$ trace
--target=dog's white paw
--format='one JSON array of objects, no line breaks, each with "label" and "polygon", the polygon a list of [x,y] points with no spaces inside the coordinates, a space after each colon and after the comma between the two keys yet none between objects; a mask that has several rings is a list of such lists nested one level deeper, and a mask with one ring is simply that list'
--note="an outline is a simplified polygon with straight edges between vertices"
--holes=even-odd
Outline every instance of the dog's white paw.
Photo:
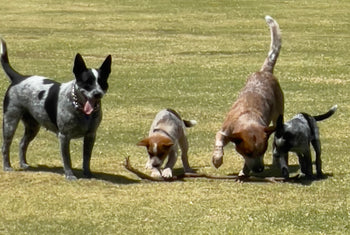
[{"label": "dog's white paw", "polygon": [[77,177],[73,175],[66,175],[65,178],[70,181],[76,181],[77,179]]},{"label": "dog's white paw", "polygon": [[223,163],[223,154],[224,156],[223,150],[223,146],[215,146],[214,153],[213,151],[212,164],[213,164],[215,168],[219,168]]},{"label": "dog's white paw", "polygon": [[145,166],[145,169],[152,170],[153,168],[152,164],[150,160],[148,160]]},{"label": "dog's white paw", "polygon": [[156,178],[162,178],[162,176],[159,170],[157,169],[152,168],[151,177]]},{"label": "dog's white paw", "polygon": [[167,168],[162,171],[162,176],[165,178],[171,178],[172,176],[172,170],[169,168]]}]

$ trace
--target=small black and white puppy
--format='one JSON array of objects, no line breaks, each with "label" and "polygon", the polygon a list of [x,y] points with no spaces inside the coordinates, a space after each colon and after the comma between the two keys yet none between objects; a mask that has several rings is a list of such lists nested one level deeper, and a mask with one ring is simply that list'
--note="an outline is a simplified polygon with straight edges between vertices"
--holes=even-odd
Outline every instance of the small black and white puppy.
[{"label": "small black and white puppy", "polygon": [[278,164],[280,167],[284,178],[289,178],[288,161],[288,152],[293,152],[297,154],[301,171],[307,178],[313,178],[312,162],[311,158],[310,143],[311,143],[315,151],[316,163],[317,178],[323,178],[321,156],[321,146],[319,134],[319,129],[317,125],[317,121],[321,121],[330,117],[334,114],[337,109],[337,105],[335,105],[326,113],[315,117],[305,113],[298,114],[286,123],[283,123],[283,116],[280,116],[277,121],[277,125],[273,145],[273,160],[274,164]]},{"label": "small black and white puppy", "polygon": [[81,55],[76,54],[73,70],[75,76],[74,80],[62,84],[41,76],[25,76],[20,74],[12,68],[9,62],[6,43],[1,38],[1,64],[6,74],[10,79],[11,83],[6,92],[3,104],[3,144],[2,148],[3,160],[3,169],[6,171],[11,171],[10,156],[10,146],[19,121],[22,120],[25,128],[24,135],[20,143],[19,154],[21,168],[25,169],[29,167],[26,160],[26,154],[29,143],[35,138],[41,126],[57,134],[60,142],[60,148],[64,167],[65,177],[70,180],[75,180],[76,178],[72,172],[70,152],[70,140],[76,138],[84,137],[83,152],[83,172],[86,177],[91,177],[90,164],[91,155],[95,140],[96,131],[102,119],[101,104],[101,99],[107,91],[108,87],[107,79],[111,71],[111,55],[107,57],[99,69],[88,69]]}]

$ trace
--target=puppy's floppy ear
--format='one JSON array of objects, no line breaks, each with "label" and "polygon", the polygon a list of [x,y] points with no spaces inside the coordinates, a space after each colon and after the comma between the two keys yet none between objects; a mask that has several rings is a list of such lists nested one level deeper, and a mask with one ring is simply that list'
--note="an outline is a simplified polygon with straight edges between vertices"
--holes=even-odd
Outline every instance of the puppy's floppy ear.
[{"label": "puppy's floppy ear", "polygon": [[173,141],[170,139],[168,139],[164,141],[162,145],[164,147],[169,148],[174,145]]},{"label": "puppy's floppy ear", "polygon": [[101,76],[101,78],[106,79],[107,79],[111,71],[111,65],[112,59],[111,55],[108,55],[103,63],[100,68]]},{"label": "puppy's floppy ear", "polygon": [[143,146],[148,147],[149,145],[149,138],[146,138],[137,143],[137,146]]},{"label": "puppy's floppy ear", "polygon": [[73,74],[74,73],[76,77],[82,73],[83,72],[87,70],[86,64],[85,63],[82,57],[78,52],[75,58],[73,70]]}]

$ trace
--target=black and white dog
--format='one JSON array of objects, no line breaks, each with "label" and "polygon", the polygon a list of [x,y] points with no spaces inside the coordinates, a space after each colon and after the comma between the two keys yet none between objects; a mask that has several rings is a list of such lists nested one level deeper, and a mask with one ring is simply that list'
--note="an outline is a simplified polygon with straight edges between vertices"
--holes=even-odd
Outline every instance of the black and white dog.
[{"label": "black and white dog", "polygon": [[41,76],[24,76],[15,71],[10,65],[5,41],[1,39],[1,63],[6,75],[10,78],[11,83],[6,93],[3,104],[3,144],[2,148],[3,160],[3,168],[6,172],[12,170],[9,157],[10,147],[15,131],[20,120],[23,122],[25,129],[24,135],[20,143],[19,155],[20,159],[20,167],[24,169],[29,167],[26,160],[26,153],[29,144],[37,134],[41,126],[57,134],[60,142],[60,148],[64,167],[65,177],[70,180],[76,180],[71,168],[70,147],[70,139],[84,137],[83,156],[83,172],[86,177],[91,177],[90,164],[91,155],[95,140],[96,131],[102,119],[101,104],[101,99],[107,91],[108,87],[107,79],[111,71],[111,55],[107,57],[99,69],[88,69],[81,55],[76,54],[73,70],[75,76],[75,80],[62,84]]},{"label": "black and white dog", "polygon": [[317,125],[317,121],[321,121],[330,117],[334,114],[337,109],[337,105],[335,105],[326,113],[318,116],[314,116],[304,113],[297,114],[297,115],[287,122],[283,124],[283,116],[280,116],[277,121],[277,125],[273,145],[273,162],[280,166],[284,178],[289,178],[288,161],[288,152],[293,152],[297,154],[301,171],[307,178],[313,178],[312,162],[311,157],[310,142],[315,150],[317,178],[323,178],[321,156],[321,145],[319,135],[319,130]]}]

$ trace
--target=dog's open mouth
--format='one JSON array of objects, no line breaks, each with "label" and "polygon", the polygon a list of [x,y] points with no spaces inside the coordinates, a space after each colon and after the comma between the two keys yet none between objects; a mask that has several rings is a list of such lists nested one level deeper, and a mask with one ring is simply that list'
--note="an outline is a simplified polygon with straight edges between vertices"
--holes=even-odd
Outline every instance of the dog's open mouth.
[{"label": "dog's open mouth", "polygon": [[100,106],[100,99],[96,99],[94,98],[90,99],[83,94],[82,92],[78,92],[74,85],[71,93],[71,94],[73,102],[73,106],[78,110],[82,111],[85,115],[90,115],[94,112],[98,111]]},{"label": "dog's open mouth", "polygon": [[93,112],[95,108],[96,102],[95,100],[91,100],[87,99],[85,103],[83,108],[83,112],[87,115],[89,115]]},{"label": "dog's open mouth", "polygon": [[90,115],[94,112],[95,112],[99,111],[100,105],[100,99],[87,99],[87,97],[85,103],[83,103],[82,108],[81,108],[84,114],[86,115]]}]

